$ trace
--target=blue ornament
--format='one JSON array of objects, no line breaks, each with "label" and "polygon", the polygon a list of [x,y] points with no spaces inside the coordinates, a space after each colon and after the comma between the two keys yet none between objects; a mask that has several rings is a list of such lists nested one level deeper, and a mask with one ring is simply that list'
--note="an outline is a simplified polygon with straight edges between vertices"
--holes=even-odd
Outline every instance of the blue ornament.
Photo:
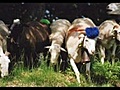
[{"label": "blue ornament", "polygon": [[99,29],[96,27],[90,27],[85,29],[87,37],[92,39],[96,38],[99,34]]}]

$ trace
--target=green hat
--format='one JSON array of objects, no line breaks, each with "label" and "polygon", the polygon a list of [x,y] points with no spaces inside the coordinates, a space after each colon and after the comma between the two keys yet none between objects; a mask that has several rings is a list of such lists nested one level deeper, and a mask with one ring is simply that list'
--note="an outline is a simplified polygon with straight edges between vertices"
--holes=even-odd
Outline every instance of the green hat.
[{"label": "green hat", "polygon": [[50,21],[47,19],[41,19],[40,22],[48,25],[50,24]]}]

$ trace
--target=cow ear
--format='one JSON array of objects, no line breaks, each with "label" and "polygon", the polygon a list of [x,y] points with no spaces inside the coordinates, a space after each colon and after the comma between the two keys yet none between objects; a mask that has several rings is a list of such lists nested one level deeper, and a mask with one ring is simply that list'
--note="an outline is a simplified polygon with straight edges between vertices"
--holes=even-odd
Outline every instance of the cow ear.
[{"label": "cow ear", "polygon": [[119,27],[120,26],[116,25],[112,28],[114,29]]},{"label": "cow ear", "polygon": [[51,37],[53,36],[49,35],[49,39],[53,38]]},{"label": "cow ear", "polygon": [[61,47],[60,49],[65,52],[68,52],[63,48]]},{"label": "cow ear", "polygon": [[49,35],[49,38],[51,41],[54,35],[53,33]]},{"label": "cow ear", "polygon": [[115,28],[118,28],[118,25],[116,25],[113,27],[114,31],[113,32],[116,36],[117,32],[117,29]]},{"label": "cow ear", "polygon": [[5,54],[7,56],[11,55],[10,54],[10,52],[6,51]]},{"label": "cow ear", "polygon": [[117,30],[114,30],[114,34],[116,37],[117,33]]}]

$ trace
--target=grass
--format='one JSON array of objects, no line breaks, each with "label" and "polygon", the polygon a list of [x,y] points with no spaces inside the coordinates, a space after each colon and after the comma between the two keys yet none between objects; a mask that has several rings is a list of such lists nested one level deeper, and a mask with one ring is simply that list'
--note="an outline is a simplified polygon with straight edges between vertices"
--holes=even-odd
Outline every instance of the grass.
[{"label": "grass", "polygon": [[39,67],[31,70],[24,69],[22,64],[16,65],[12,72],[9,75],[9,76],[2,78],[0,78],[0,87],[114,87],[114,83],[117,81],[118,83],[120,80],[119,72],[120,68],[120,63],[118,62],[113,66],[111,66],[109,62],[105,62],[105,64],[103,65],[98,61],[96,61],[92,62],[91,70],[92,82],[90,83],[89,84],[85,77],[83,72],[80,75],[81,82],[82,83],[78,84],[74,73],[70,66],[65,72],[66,73],[56,72],[53,69],[53,68],[47,66],[45,61],[43,61]]}]

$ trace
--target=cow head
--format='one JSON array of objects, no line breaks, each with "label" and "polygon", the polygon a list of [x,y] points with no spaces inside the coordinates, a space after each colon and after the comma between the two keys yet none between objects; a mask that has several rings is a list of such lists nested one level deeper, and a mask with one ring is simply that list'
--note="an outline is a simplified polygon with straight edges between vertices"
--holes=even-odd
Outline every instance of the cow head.
[{"label": "cow head", "polygon": [[120,3],[112,3],[108,4],[106,8],[108,11],[107,13],[110,14],[120,14],[119,10],[120,4]]},{"label": "cow head", "polygon": [[89,27],[91,28],[87,28],[85,29],[86,33],[86,36],[84,37],[83,46],[85,48],[88,50],[89,54],[93,55],[95,53],[95,49],[96,43],[99,33],[99,31],[97,27]]},{"label": "cow head", "polygon": [[114,35],[117,40],[120,41],[120,26],[119,25],[115,25],[113,28]]},{"label": "cow head", "polygon": [[59,58],[60,52],[61,50],[66,52],[66,50],[59,45],[57,44],[52,44],[51,46],[47,46],[44,48],[49,48],[49,51],[51,56],[50,60],[52,64],[56,65],[58,61],[58,56]]},{"label": "cow head", "polygon": [[7,58],[9,57],[4,54],[0,55],[0,65],[1,77],[7,76],[8,75],[8,71],[10,60],[11,59]]},{"label": "cow head", "polygon": [[95,49],[96,43],[97,38],[93,39],[89,38],[86,36],[85,35],[83,43],[83,47],[88,50],[89,54],[93,55],[95,53]]},{"label": "cow head", "polygon": [[3,77],[8,75],[8,71],[10,60],[8,56],[10,53],[6,51],[5,52],[4,54],[2,47],[0,47],[0,67],[1,77]]}]

